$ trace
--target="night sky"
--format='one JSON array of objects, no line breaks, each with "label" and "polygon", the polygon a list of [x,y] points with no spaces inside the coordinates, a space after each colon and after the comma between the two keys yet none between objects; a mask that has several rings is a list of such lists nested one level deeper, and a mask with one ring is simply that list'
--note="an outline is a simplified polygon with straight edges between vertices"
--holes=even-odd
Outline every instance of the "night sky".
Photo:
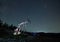
[{"label": "night sky", "polygon": [[7,24],[12,24],[16,26],[24,19],[26,19],[29,15],[30,21],[31,19],[31,24],[29,24],[26,28],[27,31],[32,32],[60,32],[60,0],[0,0],[0,17],[3,21],[9,23]]}]

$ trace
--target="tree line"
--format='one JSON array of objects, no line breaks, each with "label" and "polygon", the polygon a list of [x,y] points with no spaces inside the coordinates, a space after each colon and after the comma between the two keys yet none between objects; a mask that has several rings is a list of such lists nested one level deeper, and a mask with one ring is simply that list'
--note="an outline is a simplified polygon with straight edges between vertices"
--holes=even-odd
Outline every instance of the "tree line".
[{"label": "tree line", "polygon": [[0,36],[3,36],[12,34],[14,30],[15,29],[18,27],[14,26],[12,25],[14,24],[9,25],[5,22],[4,24],[3,22],[0,18]]}]

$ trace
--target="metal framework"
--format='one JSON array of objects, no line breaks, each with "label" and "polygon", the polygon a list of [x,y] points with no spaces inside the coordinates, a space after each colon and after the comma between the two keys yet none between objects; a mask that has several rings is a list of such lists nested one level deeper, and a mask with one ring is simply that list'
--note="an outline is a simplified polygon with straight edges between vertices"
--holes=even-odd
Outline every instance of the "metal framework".
[{"label": "metal framework", "polygon": [[27,23],[28,24],[32,22],[28,19],[26,21],[22,22],[19,24],[18,25],[16,29],[15,29],[13,34],[16,35],[22,34],[21,33],[21,32],[24,28],[26,32],[25,26],[26,28]]}]

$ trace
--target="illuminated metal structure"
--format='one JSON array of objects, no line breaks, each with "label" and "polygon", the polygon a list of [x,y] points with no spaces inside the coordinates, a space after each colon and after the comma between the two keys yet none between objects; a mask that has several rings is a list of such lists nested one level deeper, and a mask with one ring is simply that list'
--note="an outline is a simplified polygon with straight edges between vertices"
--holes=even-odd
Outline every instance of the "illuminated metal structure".
[{"label": "illuminated metal structure", "polygon": [[19,24],[18,25],[16,29],[15,29],[13,34],[16,35],[17,35],[21,34],[22,28],[26,29],[24,28],[27,24],[31,23],[30,19],[28,19],[24,21]]}]

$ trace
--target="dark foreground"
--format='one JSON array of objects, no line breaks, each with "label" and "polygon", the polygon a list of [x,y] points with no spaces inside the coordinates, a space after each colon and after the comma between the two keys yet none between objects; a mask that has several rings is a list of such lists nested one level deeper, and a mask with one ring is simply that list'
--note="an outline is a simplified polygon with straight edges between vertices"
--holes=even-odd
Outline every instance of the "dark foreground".
[{"label": "dark foreground", "polygon": [[12,37],[4,38],[0,38],[0,42],[60,42],[60,33],[36,33],[35,35],[32,33],[24,33],[26,34],[22,35],[15,36],[11,38]]}]

